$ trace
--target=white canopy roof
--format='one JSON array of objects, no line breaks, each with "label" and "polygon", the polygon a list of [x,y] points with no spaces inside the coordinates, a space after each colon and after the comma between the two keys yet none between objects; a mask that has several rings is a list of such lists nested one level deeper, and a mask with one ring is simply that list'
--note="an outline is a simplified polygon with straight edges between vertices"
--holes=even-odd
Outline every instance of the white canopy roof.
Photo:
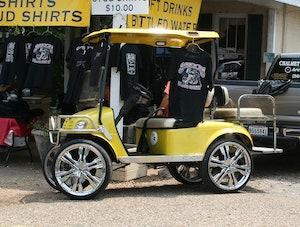
[{"label": "white canopy roof", "polygon": [[[265,7],[276,8],[281,7],[283,3],[284,4],[288,4],[296,7],[300,7],[300,0],[235,0],[235,1],[248,3],[265,6]],[[233,0],[203,0],[203,2],[207,2],[211,1],[216,2],[230,2]]]},{"label": "white canopy roof", "polygon": [[287,4],[292,5],[298,7],[300,7],[300,0],[275,0],[275,1]]}]

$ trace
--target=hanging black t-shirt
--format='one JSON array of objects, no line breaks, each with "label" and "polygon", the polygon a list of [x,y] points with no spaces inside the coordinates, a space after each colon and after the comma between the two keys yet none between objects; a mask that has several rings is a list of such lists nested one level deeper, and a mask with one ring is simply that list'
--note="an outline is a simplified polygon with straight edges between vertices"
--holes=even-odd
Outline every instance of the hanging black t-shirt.
[{"label": "hanging black t-shirt", "polygon": [[65,96],[64,101],[66,103],[72,104],[76,104],[79,100],[83,83],[83,80],[84,72],[90,68],[90,64],[91,56],[94,46],[90,44],[82,43],[81,38],[77,38],[72,42],[66,57],[67,66],[70,71],[70,75],[67,88],[67,92]]},{"label": "hanging black t-shirt", "polygon": [[97,87],[99,82],[101,67],[105,65],[105,60],[107,47],[107,43],[103,42],[99,42],[94,48],[91,54],[91,69],[90,86]]},{"label": "hanging black t-shirt", "polygon": [[3,57],[3,64],[0,76],[0,84],[8,84],[12,82],[16,76],[17,66],[16,68],[17,56],[17,40],[15,36],[10,36],[12,37],[7,38],[4,44],[3,54],[2,59]]},{"label": "hanging black t-shirt", "polygon": [[91,65],[91,55],[94,49],[95,44],[84,43],[82,42],[82,38],[80,37],[75,39],[74,39],[71,44],[66,56],[67,68],[71,71],[74,66],[83,66],[86,70],[90,69]]},{"label": "hanging black t-shirt", "polygon": [[139,82],[140,72],[141,74],[142,68],[142,63],[141,56],[139,48],[136,45],[126,44],[121,48],[120,53],[120,63],[118,69],[120,71],[121,75],[121,95],[122,99],[127,99],[128,97],[131,93],[132,89],[132,85]]},{"label": "hanging black t-shirt", "polygon": [[179,49],[181,50],[174,51],[170,65],[169,78],[171,80],[170,95],[170,113],[172,117],[183,120],[185,122],[200,122],[203,118],[203,112],[208,90],[211,90],[213,86],[212,79],[212,64],[210,55],[203,51],[191,52],[185,49]]},{"label": "hanging black t-shirt", "polygon": [[32,35],[21,36],[22,39],[21,46],[22,44],[21,49],[22,50],[20,54],[21,54],[20,58],[21,60],[20,64],[22,68],[22,73],[20,73],[18,77],[16,82],[17,84],[17,88],[21,89],[20,90],[24,88],[24,84],[26,80],[29,64],[28,57],[29,59],[29,55],[32,45],[32,43],[36,36],[35,34],[30,34]]},{"label": "hanging black t-shirt", "polygon": [[[99,84],[101,66],[105,66],[106,55],[107,51],[107,43],[105,42],[100,42],[95,46],[93,51],[91,55],[91,71],[90,86],[97,87]],[[107,77],[106,83],[109,83],[111,68],[113,67],[117,67],[119,63],[119,56],[120,44],[111,44],[110,49],[110,54],[108,64],[107,73]]]},{"label": "hanging black t-shirt", "polygon": [[25,77],[26,73],[26,59],[25,40],[24,36],[20,34],[21,35],[12,36],[8,37],[5,42],[4,46],[3,57],[4,60],[0,78],[0,84],[15,84],[19,80]]},{"label": "hanging black t-shirt", "polygon": [[25,84],[26,89],[27,88],[39,89],[41,90],[48,91],[52,89],[54,76],[61,64],[63,50],[62,52],[62,44],[59,38],[51,34],[48,35],[38,36],[34,39],[28,57],[29,67]]}]

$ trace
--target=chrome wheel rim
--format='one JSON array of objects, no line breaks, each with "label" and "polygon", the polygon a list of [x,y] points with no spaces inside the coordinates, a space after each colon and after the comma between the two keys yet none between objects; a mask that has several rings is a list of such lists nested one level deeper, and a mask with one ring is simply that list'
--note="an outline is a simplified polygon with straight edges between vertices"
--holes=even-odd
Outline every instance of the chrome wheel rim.
[{"label": "chrome wheel rim", "polygon": [[106,163],[104,158],[102,155],[95,147],[88,144],[74,144],[64,149],[58,156],[55,163],[55,177],[58,183],[64,191],[76,196],[84,196],[89,195],[95,192],[100,188],[104,181],[106,176]]},{"label": "chrome wheel rim", "polygon": [[231,191],[236,190],[243,186],[248,180],[251,174],[251,159],[249,153],[246,148],[239,144],[234,142],[227,142],[221,144],[214,149],[209,158],[208,165],[208,170],[209,176],[212,182],[219,188],[227,191]]},{"label": "chrome wheel rim", "polygon": [[181,165],[176,166],[176,170],[179,175],[185,180],[192,183],[197,183],[202,182],[202,178],[200,172],[200,166],[195,164],[193,165],[183,164],[179,164]]}]

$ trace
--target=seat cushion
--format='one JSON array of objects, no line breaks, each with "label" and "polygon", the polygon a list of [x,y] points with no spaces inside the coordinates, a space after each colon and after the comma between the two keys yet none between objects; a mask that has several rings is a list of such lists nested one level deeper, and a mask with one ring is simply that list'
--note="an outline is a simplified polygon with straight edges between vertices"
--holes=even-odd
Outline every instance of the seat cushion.
[{"label": "seat cushion", "polygon": [[[174,118],[152,118],[148,120],[147,124],[147,128],[154,129],[174,128],[176,121],[176,119]],[[136,128],[143,128],[144,124],[144,123],[147,118],[140,118],[136,123]]]},{"label": "seat cushion", "polygon": [[[237,117],[237,108],[217,108],[214,114],[214,118],[221,119],[232,119]],[[240,111],[240,116],[244,118],[264,118],[265,116],[260,108],[241,108]]]}]

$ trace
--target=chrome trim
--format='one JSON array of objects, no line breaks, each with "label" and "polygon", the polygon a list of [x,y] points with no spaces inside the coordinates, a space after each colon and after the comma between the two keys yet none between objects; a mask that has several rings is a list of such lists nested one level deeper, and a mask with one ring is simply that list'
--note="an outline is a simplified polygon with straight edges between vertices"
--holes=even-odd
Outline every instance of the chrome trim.
[{"label": "chrome trim", "polygon": [[252,152],[266,154],[270,154],[283,153],[283,149],[276,148],[274,151],[274,148],[262,147],[252,147]]},{"label": "chrome trim", "polygon": [[[63,191],[71,195],[76,196],[79,198],[82,196],[86,196],[96,192],[103,184],[105,181],[107,173],[107,166],[108,164],[99,150],[95,147],[89,144],[79,143],[68,146],[60,152],[54,162],[54,176],[57,182],[60,186]],[[93,155],[89,155],[91,152]]]},{"label": "chrome trim", "polygon": [[63,119],[66,120],[74,118],[82,118],[88,120],[91,124],[93,128],[93,129],[97,130],[97,126],[94,123],[94,122],[91,117],[90,117],[86,115],[60,115],[56,117],[56,118],[60,124],[59,124],[57,129],[55,130],[59,130],[63,128],[62,127],[61,123]]},{"label": "chrome trim", "polygon": [[[50,143],[56,146],[59,144],[60,140],[60,133],[57,131],[49,131],[49,135]],[[54,139],[53,135],[56,134],[56,141],[54,141]]]},{"label": "chrome trim", "polygon": [[227,191],[239,190],[247,182],[251,175],[252,169],[252,163],[250,155],[246,147],[240,144],[235,142],[228,141],[222,143],[212,150],[208,158],[208,175],[211,181],[214,185],[220,189]]},{"label": "chrome trim", "polygon": [[139,164],[156,163],[174,163],[193,162],[198,162],[203,161],[204,157],[203,155],[179,155],[175,156],[165,155],[150,155],[146,156],[131,156],[121,157],[119,158],[120,162],[126,164],[135,163]]},{"label": "chrome trim", "polygon": [[[273,96],[265,94],[243,94],[245,95],[241,95],[238,100],[237,115],[237,121],[241,121],[242,122],[243,120],[258,122],[258,121],[262,122],[271,121],[273,122],[273,131],[273,151],[276,152],[277,148],[277,133],[276,120],[277,122],[276,113],[276,104],[275,99]],[[264,99],[270,101],[270,102],[272,105],[272,116],[269,117],[269,119],[264,118],[260,118],[246,119],[241,118],[240,114],[241,102],[244,99]]]},{"label": "chrome trim", "polygon": [[[284,136],[288,136],[298,138],[300,138],[300,129],[292,129],[284,128],[282,131],[282,132]],[[295,135],[288,135],[288,133],[299,133],[299,136]]]},{"label": "chrome trim", "polygon": [[[102,133],[107,140],[111,141],[112,137],[108,130],[106,129],[104,125],[100,125],[97,127],[91,117],[84,115],[60,115],[58,116],[51,116],[49,119],[49,132],[50,142],[55,145],[58,145],[60,141],[60,134],[62,133],[66,134],[75,133]],[[92,127],[91,129],[64,129],[62,126],[62,120],[68,120],[73,118],[81,118],[85,120],[87,120],[91,123]],[[56,133],[56,142],[54,138],[54,137]]]},{"label": "chrome trim", "polygon": [[51,116],[49,119],[49,130],[52,131],[56,130],[57,128],[61,127],[61,118],[60,118],[57,116]]}]

